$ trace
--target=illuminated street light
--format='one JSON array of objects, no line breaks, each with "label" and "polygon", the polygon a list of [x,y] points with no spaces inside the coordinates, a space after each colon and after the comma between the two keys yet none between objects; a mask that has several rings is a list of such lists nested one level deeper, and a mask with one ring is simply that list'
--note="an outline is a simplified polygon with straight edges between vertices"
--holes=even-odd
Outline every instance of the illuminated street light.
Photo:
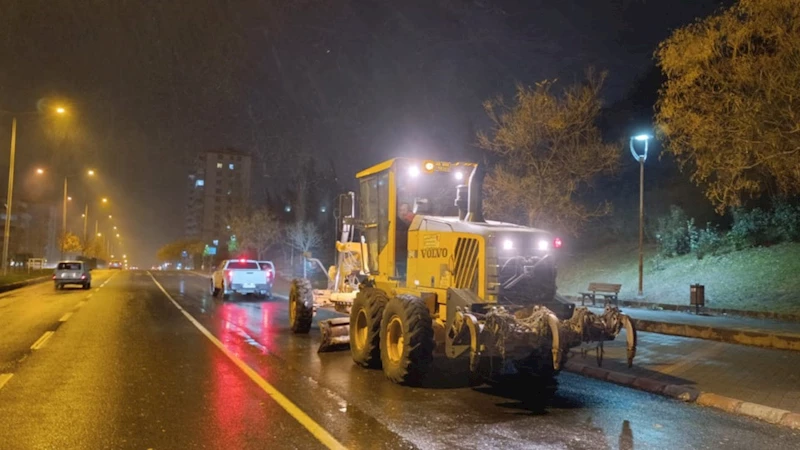
[{"label": "illuminated street light", "polygon": [[89,169],[87,172],[87,173],[89,176],[93,176],[95,175],[95,171],[93,169]]},{"label": "illuminated street light", "polygon": [[116,230],[117,230],[117,226],[113,226],[113,229]]},{"label": "illuminated street light", "polygon": [[63,115],[66,111],[67,110],[63,107],[57,107],[56,109],[56,113]]},{"label": "illuminated street light", "polygon": [[120,236],[120,234],[116,234],[116,237],[119,238]]},{"label": "illuminated street light", "polygon": [[[3,237],[2,266],[4,275],[8,273],[9,256],[8,256],[11,231],[11,221],[12,217],[14,177],[17,133],[17,116],[38,114],[39,111],[16,112],[8,111],[0,111],[0,113],[11,115],[11,124],[8,178],[7,198],[5,206],[5,221]],[[60,107],[55,110],[59,115],[65,112],[64,108]]]},{"label": "illuminated street light", "polygon": [[[644,172],[644,163],[647,157],[648,147],[649,140],[653,137],[645,134],[641,134],[630,138],[630,150],[632,155],[640,164],[640,191],[639,214],[639,261],[638,298],[643,297],[643,210],[643,194]],[[634,141],[640,142],[644,142],[643,154],[638,154],[634,145]]]},{"label": "illuminated street light", "polygon": [[72,197],[70,196],[68,196],[67,199],[68,201],[72,201]]},{"label": "illuminated street light", "polygon": [[44,174],[44,169],[40,168],[37,168],[36,171],[37,175],[38,173],[39,175]]},{"label": "illuminated street light", "polygon": [[97,237],[102,237],[102,233],[98,232],[97,235]]},{"label": "illuminated street light", "polygon": [[108,218],[111,219],[112,219],[112,215],[109,215]]},{"label": "illuminated street light", "polygon": [[108,203],[108,199],[104,197],[103,199],[102,197],[102,203]]}]

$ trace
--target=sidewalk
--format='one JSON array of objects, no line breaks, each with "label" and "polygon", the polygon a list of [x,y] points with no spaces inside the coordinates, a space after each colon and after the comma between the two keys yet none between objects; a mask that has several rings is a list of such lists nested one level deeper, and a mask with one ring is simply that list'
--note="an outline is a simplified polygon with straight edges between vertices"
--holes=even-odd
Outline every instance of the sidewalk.
[{"label": "sidewalk", "polygon": [[[800,323],[783,321],[772,319],[762,319],[732,316],[708,315],[697,315],[685,312],[659,311],[629,307],[622,307],[623,312],[631,317],[637,330],[676,336],[682,336],[764,348],[800,351]],[[603,308],[588,306],[593,313],[602,313]]]},{"label": "sidewalk", "polygon": [[[664,391],[664,385],[677,385],[695,393],[682,399],[694,401],[700,392],[727,397],[733,413],[746,413],[745,409],[765,406],[800,414],[800,353],[796,352],[749,347],[733,344],[644,332],[638,334],[638,346],[632,369],[627,367],[624,330],[615,341],[605,342],[602,367],[598,369],[595,350],[589,347],[586,356],[573,349],[567,369],[605,380],[656,392],[670,395],[670,392]],[[749,402],[757,405],[753,406],[743,402]]]}]

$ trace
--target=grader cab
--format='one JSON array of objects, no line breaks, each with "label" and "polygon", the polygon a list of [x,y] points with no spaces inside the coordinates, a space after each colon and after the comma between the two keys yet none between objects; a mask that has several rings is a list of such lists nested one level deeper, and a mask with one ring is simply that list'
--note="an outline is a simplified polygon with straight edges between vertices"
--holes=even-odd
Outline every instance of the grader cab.
[{"label": "grader cab", "polygon": [[339,260],[327,272],[328,289],[313,289],[308,279],[293,280],[289,298],[291,328],[295,333],[308,333],[317,308],[331,308],[349,316],[319,322],[323,340],[320,351],[349,345],[354,362],[364,367],[381,368],[394,383],[417,384],[428,371],[435,354],[467,359],[470,370],[490,381],[503,379],[505,374],[552,378],[561,368],[570,349],[587,342],[612,341],[622,329],[626,329],[629,365],[636,352],[636,332],[629,318],[614,307],[607,306],[602,316],[575,305],[556,295],[556,268],[561,239],[544,230],[484,219],[482,207],[483,170],[474,163],[446,162],[395,158],[358,173],[359,192],[340,197],[341,235],[336,245]]}]

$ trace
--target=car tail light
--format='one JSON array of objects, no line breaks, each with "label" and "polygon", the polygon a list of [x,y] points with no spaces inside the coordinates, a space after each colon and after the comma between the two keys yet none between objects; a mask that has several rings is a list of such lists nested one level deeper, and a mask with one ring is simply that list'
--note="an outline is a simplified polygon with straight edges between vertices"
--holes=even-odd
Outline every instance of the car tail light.
[{"label": "car tail light", "polygon": [[56,279],[56,275],[54,274],[53,273],[52,279]]},{"label": "car tail light", "polygon": [[86,274],[82,274],[81,277],[81,279],[86,279]]},{"label": "car tail light", "polygon": [[553,242],[553,247],[557,249],[562,247],[563,242],[562,242],[561,238],[557,237],[556,237]]},{"label": "car tail light", "polygon": [[233,271],[231,270],[227,270],[226,272],[226,276],[228,280],[230,280],[232,279]]},{"label": "car tail light", "polygon": [[274,275],[271,269],[266,269],[266,273],[268,280],[272,281]]}]

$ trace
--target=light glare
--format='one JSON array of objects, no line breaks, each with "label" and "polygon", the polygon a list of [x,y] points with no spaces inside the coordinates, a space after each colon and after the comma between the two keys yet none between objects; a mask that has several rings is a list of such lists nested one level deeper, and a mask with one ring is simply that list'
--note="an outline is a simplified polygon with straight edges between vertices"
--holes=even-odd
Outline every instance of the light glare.
[{"label": "light glare", "polygon": [[420,175],[420,170],[418,167],[414,166],[413,166],[409,168],[409,175],[413,177],[416,177]]},{"label": "light glare", "polygon": [[539,240],[537,244],[537,246],[538,250],[543,251],[545,251],[549,249],[549,243],[545,240]]},{"label": "light glare", "polygon": [[462,172],[455,172],[454,177],[455,175],[456,180],[462,180],[464,176]]},{"label": "light glare", "polygon": [[650,139],[651,137],[651,136],[644,134],[640,135],[638,135],[634,137],[635,140],[640,141],[645,141]]},{"label": "light glare", "polygon": [[503,249],[505,250],[509,250],[513,249],[513,241],[506,239],[503,243]]}]

